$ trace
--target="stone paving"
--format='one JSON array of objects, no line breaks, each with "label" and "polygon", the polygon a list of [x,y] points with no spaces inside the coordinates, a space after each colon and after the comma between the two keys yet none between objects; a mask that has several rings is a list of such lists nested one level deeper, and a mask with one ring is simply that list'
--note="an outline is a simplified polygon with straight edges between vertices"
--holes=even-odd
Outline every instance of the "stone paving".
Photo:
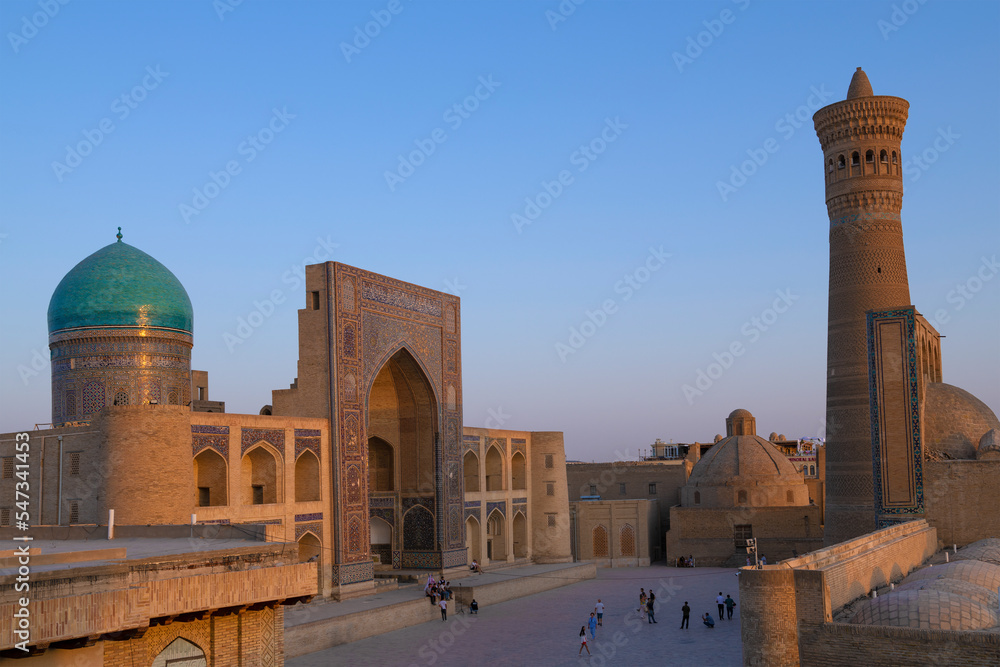
[{"label": "stone paving", "polygon": [[[742,664],[737,570],[718,568],[681,569],[656,565],[646,568],[598,569],[598,578],[480,609],[478,616],[451,613],[447,622],[434,621],[288,660],[288,667],[325,667],[329,665],[439,666],[458,665],[698,665],[736,666]],[[580,626],[585,624],[599,597],[606,606],[603,627],[598,628],[596,641],[587,640],[592,654],[578,657]],[[649,624],[636,614],[640,587],[656,592],[658,624]],[[720,590],[738,601],[732,620],[718,621],[715,599]],[[687,599],[691,608],[690,630],[680,630],[680,608]],[[699,618],[707,611],[716,619],[715,629],[705,628]]]}]

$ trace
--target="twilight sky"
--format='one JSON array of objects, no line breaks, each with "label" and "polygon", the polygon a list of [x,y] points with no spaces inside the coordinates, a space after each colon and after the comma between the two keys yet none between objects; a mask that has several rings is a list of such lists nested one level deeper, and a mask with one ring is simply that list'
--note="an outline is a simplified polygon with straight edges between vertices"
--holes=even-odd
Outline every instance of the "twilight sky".
[{"label": "twilight sky", "polygon": [[0,431],[22,430],[50,420],[46,309],[56,284],[78,261],[111,242],[120,225],[126,241],[156,257],[184,283],[195,308],[194,368],[210,371],[212,399],[227,401],[227,412],[256,412],[295,377],[301,265],[332,259],[462,297],[465,425],[565,431],[567,457],[589,461],[635,455],[657,438],[682,442],[710,440],[737,406],[754,412],[760,432],[812,438],[824,433],[828,247],[821,150],[810,119],[817,108],[843,99],[855,67],[864,67],[876,93],[904,97],[912,105],[902,147],[905,193],[903,216],[911,299],[943,335],[944,378],[1000,410],[1000,122],[1000,4],[993,2],[730,2],[441,2],[430,0],[355,2],[182,1],[141,3],[45,0],[2,2],[0,16]]}]

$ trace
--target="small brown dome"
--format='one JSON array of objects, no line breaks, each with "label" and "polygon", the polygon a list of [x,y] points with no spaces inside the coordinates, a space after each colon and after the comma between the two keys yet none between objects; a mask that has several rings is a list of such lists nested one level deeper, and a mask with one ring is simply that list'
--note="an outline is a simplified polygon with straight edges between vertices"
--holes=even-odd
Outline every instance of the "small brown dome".
[{"label": "small brown dome", "polygon": [[874,96],[873,88],[867,76],[860,66],[858,67],[851,80],[846,99],[848,100],[863,97],[869,97]]},{"label": "small brown dome", "polygon": [[924,406],[924,445],[927,452],[953,459],[975,459],[979,442],[982,436],[991,429],[1000,429],[1000,421],[988,406],[967,391],[944,383],[928,383],[926,387]]},{"label": "small brown dome", "polygon": [[979,440],[977,454],[977,459],[996,459],[1000,458],[1000,433],[994,428],[986,432]]}]

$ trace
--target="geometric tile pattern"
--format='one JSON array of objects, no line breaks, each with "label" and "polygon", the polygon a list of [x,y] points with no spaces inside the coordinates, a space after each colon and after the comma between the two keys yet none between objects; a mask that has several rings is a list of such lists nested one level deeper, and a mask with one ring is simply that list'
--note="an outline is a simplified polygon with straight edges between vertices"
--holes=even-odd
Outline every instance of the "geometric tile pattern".
[{"label": "geometric tile pattern", "polygon": [[241,457],[251,447],[262,440],[276,449],[278,454],[283,458],[284,454],[284,429],[261,429],[243,428],[241,442]]}]

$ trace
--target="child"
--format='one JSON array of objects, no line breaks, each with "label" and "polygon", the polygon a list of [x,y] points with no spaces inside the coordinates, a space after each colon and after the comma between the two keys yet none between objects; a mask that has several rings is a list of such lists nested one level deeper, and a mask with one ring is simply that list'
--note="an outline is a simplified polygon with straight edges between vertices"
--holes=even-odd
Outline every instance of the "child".
[{"label": "child", "polygon": [[586,631],[586,627],[581,625],[580,635],[581,646],[578,655],[582,655],[582,652],[585,647],[588,652],[588,655],[592,655],[587,644]]}]

